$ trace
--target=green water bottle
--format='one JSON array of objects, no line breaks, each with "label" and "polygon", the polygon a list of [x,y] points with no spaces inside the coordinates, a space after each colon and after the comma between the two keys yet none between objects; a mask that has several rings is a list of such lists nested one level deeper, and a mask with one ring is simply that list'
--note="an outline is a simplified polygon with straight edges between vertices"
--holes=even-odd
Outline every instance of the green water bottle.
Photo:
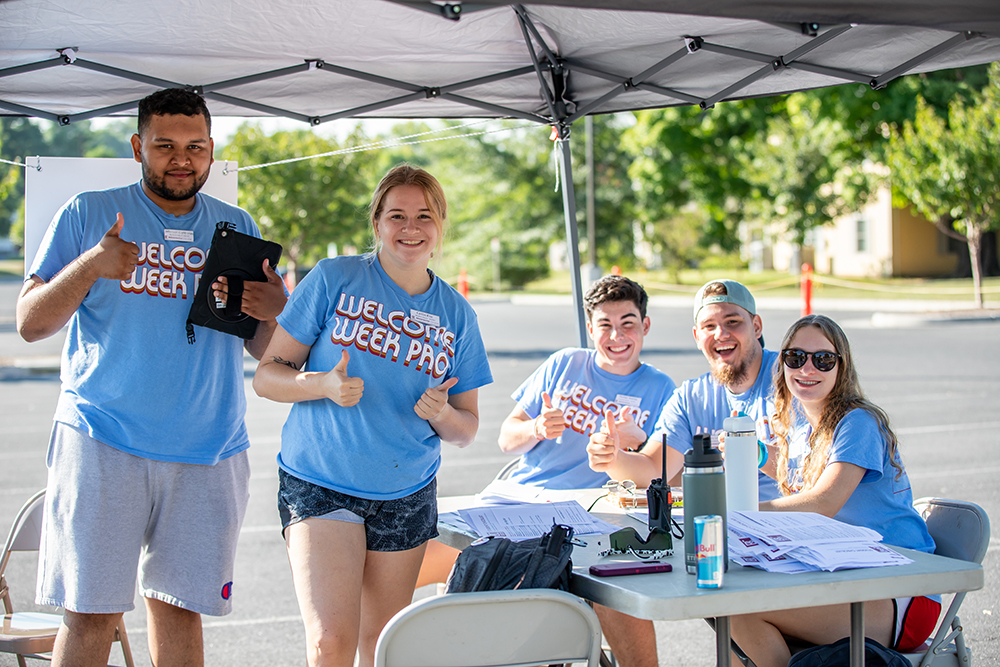
[{"label": "green water bottle", "polygon": [[692,446],[685,454],[682,484],[684,501],[685,555],[686,570],[690,574],[697,574],[697,548],[694,525],[695,516],[716,515],[723,517],[723,532],[724,538],[722,548],[724,570],[728,570],[728,546],[727,525],[726,490],[722,451],[712,446],[710,434],[694,434]]}]

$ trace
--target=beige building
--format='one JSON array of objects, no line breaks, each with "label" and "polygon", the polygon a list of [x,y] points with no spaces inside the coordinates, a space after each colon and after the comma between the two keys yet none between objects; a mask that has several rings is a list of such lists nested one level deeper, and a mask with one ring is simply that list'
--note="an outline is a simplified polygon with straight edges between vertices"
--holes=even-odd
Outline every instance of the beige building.
[{"label": "beige building", "polygon": [[800,254],[791,243],[764,233],[748,239],[751,265],[797,273],[797,265],[804,261],[810,263],[818,273],[846,277],[938,277],[950,275],[956,269],[957,257],[954,243],[925,218],[915,216],[907,209],[892,208],[890,191],[884,187],[862,210],[842,217],[828,225],[810,232]]}]

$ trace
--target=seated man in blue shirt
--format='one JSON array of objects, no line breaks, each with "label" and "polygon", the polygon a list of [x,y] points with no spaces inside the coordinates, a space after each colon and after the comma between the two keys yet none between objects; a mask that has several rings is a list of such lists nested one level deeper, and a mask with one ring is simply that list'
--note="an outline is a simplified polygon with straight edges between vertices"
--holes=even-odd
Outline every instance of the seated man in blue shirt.
[{"label": "seated man in blue shirt", "polygon": [[[513,483],[553,489],[596,488],[609,480],[608,474],[590,469],[586,445],[609,419],[630,432],[642,432],[642,441],[651,433],[656,419],[676,387],[670,377],[638,359],[651,322],[646,313],[648,298],[642,287],[626,277],[609,275],[596,282],[584,297],[588,331],[596,349],[567,348],[554,353],[511,394],[517,403],[500,428],[499,445],[504,452],[521,455],[520,464],[507,479]],[[436,542],[429,542],[417,587],[445,579],[459,551]],[[608,636],[619,663],[627,667],[656,666],[655,639],[642,645],[629,640],[620,644]],[[630,622],[649,627],[639,635],[652,637],[652,622],[625,617]]]}]

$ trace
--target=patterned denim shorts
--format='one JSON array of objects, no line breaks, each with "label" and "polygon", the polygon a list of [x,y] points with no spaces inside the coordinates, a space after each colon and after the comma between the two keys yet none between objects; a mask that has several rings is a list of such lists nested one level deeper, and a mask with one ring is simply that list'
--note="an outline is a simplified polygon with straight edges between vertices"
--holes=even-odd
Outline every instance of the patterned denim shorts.
[{"label": "patterned denim shorts", "polygon": [[367,550],[387,552],[408,550],[438,536],[437,523],[436,479],[411,495],[395,500],[370,500],[347,495],[300,479],[279,468],[279,486],[277,502],[283,530],[290,525],[309,518],[324,518],[365,524]]}]

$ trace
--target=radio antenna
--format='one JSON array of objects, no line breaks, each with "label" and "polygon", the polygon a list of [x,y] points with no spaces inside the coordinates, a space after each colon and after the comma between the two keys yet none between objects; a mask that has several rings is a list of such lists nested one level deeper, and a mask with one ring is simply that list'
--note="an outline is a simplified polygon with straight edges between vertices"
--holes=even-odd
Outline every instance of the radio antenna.
[{"label": "radio antenna", "polygon": [[662,435],[661,457],[662,459],[662,475],[663,483],[666,484],[667,482],[666,474],[667,472],[667,454],[666,450],[667,446],[666,441],[666,434],[665,431]]}]

